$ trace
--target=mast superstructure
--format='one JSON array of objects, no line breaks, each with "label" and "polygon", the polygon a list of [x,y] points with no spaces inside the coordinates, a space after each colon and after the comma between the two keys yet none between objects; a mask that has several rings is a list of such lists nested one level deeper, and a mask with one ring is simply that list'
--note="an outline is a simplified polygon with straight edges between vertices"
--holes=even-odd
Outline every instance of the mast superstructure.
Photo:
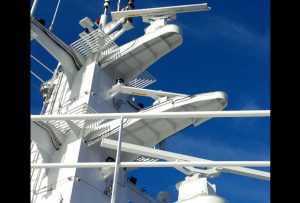
[{"label": "mast superstructure", "polygon": [[[181,45],[182,41],[181,29],[176,25],[168,22],[175,19],[177,13],[210,10],[207,4],[197,4],[193,5],[133,10],[135,1],[129,1],[126,7],[115,12],[111,12],[112,21],[107,23],[107,11],[110,1],[104,0],[104,12],[97,23],[92,22],[87,16],[78,23],[83,27],[84,31],[79,34],[80,38],[68,46],[31,15],[31,38],[42,45],[59,63],[51,79],[43,83],[41,90],[44,100],[42,115],[61,115],[111,113],[150,113],[208,111],[221,111],[227,106],[227,95],[223,92],[215,92],[193,95],[188,95],[176,93],[144,89],[155,80],[146,70],[151,64]],[[31,138],[35,143],[40,156],[43,163],[116,162],[125,161],[129,162],[142,160],[143,151],[148,150],[160,143],[177,132],[191,125],[199,125],[211,117],[186,118],[181,120],[174,118],[160,118],[145,120],[138,118],[126,118],[121,116],[120,119],[100,119],[32,121],[31,126]],[[31,176],[36,176],[32,198],[32,202],[95,202],[99,200],[103,202],[156,202],[153,198],[141,193],[137,195],[133,184],[127,181],[126,173],[129,169],[114,167],[103,167],[98,169],[70,168],[51,168],[38,170]],[[176,186],[180,192],[178,202],[185,200],[189,202],[201,201],[209,203],[217,202],[224,203],[227,201],[216,195],[216,188],[208,182],[207,178],[216,177],[224,168],[218,170],[214,167],[204,170],[193,167],[175,167],[190,177]],[[142,17],[143,21],[150,24],[145,30],[145,34],[119,47],[115,42],[122,34],[133,28],[130,18]],[[131,95],[145,96],[154,99],[154,105],[144,109],[132,100]],[[231,171],[249,176],[254,174],[263,179],[269,179],[269,174],[241,167]],[[120,137],[123,137],[124,146],[131,145],[131,149],[140,148],[134,154],[130,151],[117,155],[121,152]],[[202,193],[196,190],[189,194],[188,189],[192,185],[201,188]],[[114,143],[114,147],[104,147],[106,142],[113,142],[119,139],[119,144]],[[176,160],[173,153],[167,160],[172,161]],[[160,156],[166,152],[160,151],[152,152]],[[97,187],[98,191],[93,191],[90,187]],[[147,159],[152,162],[159,159]],[[139,81],[139,86],[132,86]],[[114,188],[118,186],[118,194]]]}]

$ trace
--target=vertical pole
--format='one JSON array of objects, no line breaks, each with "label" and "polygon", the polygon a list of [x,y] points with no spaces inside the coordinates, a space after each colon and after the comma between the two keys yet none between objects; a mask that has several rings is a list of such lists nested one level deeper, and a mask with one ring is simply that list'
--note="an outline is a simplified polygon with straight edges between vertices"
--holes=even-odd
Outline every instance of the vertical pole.
[{"label": "vertical pole", "polygon": [[107,10],[110,4],[110,1],[109,0],[105,0],[104,3],[104,13],[100,16],[100,20],[98,26],[100,28],[101,28],[106,24],[107,18]]},{"label": "vertical pole", "polygon": [[117,11],[120,11],[121,0],[118,0],[117,7]]},{"label": "vertical pole", "polygon": [[35,11],[37,6],[38,0],[34,0],[30,13],[30,16],[34,16],[33,15]]},{"label": "vertical pole", "polygon": [[118,145],[116,157],[115,164],[114,176],[113,183],[112,194],[111,199],[111,203],[115,203],[117,191],[117,186],[119,173],[119,169],[121,153],[122,136],[123,126],[123,116],[121,116],[121,119],[119,131]]}]

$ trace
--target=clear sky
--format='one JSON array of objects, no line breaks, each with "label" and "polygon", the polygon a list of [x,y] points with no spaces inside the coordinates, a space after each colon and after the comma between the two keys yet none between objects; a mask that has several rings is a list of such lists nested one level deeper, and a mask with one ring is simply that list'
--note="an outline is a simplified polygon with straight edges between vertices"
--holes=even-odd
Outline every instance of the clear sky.
[{"label": "clear sky", "polygon": [[[189,94],[204,93],[214,91],[225,91],[228,95],[228,106],[225,110],[247,110],[270,109],[270,0],[262,0],[243,1],[237,0],[215,1],[185,0],[136,0],[136,8],[148,8],[152,7],[202,3],[207,2],[212,7],[211,11],[183,14],[177,15],[177,20],[170,22],[181,26],[183,35],[183,44],[148,68],[149,72],[157,78],[157,82],[147,88]],[[170,138],[166,142],[166,150],[216,160],[270,160],[270,118],[214,118],[197,127],[190,127]],[[82,30],[78,23],[82,18],[87,17],[94,19],[101,15],[103,8],[103,0],[61,0],[61,5],[52,31],[68,45],[78,39],[78,35]],[[270,202],[270,186],[269,182],[228,174],[220,174],[222,175],[209,181],[217,185],[217,193],[232,203],[265,203]],[[184,175],[174,169],[169,168],[163,169],[148,168],[135,171],[129,174],[138,178],[137,183],[139,187],[144,187],[150,195],[155,197],[160,190],[171,192],[173,202],[178,199],[175,184],[183,179]],[[50,25],[57,1],[39,1],[35,16],[46,20],[46,28]],[[42,98],[38,90],[40,83],[36,78],[31,77],[31,114],[40,114]],[[55,69],[57,62],[34,41],[31,44],[31,54],[53,69]],[[136,28],[123,35],[116,43],[120,45],[142,35],[147,24],[142,23],[141,19],[135,18],[133,22]],[[46,80],[50,78],[50,74],[33,60],[30,65],[32,70]],[[116,10],[116,0],[111,0],[110,10]]]}]

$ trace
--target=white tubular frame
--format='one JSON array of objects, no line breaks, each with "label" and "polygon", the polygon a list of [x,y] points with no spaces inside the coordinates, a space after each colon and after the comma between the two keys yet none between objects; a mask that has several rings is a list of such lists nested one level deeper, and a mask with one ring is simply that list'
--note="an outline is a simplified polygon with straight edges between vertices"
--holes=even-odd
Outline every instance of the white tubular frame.
[{"label": "white tubular frame", "polygon": [[122,140],[123,124],[123,117],[121,116],[120,122],[120,126],[118,142],[116,158],[115,165],[114,175],[113,184],[111,200],[112,203],[114,203],[116,198],[116,193],[118,184],[119,169],[120,165],[121,151]]},{"label": "white tubular frame", "polygon": [[118,0],[117,5],[117,11],[120,11],[121,7],[121,0]]},{"label": "white tubular frame", "polygon": [[270,117],[270,110],[246,110],[244,111],[204,111],[198,112],[200,111],[180,112],[172,112],[150,113],[109,113],[87,114],[75,114],[77,115],[72,114],[56,115],[31,115],[31,121],[39,121],[62,120],[81,120],[86,119],[84,120],[105,119],[120,119],[120,117],[127,118],[200,118],[223,117]]},{"label": "white tubular frame", "polygon": [[159,97],[168,96],[180,96],[185,97],[189,95],[175,93],[162,91],[153,90],[145,89],[141,88],[129,87],[123,85],[117,84],[116,86],[115,84],[109,92],[111,95],[112,96],[119,93],[123,93],[133,95],[141,96],[145,96],[150,97],[154,99],[158,99]]},{"label": "white tubular frame", "polygon": [[[187,161],[183,162],[184,161],[178,161],[173,162],[120,162],[117,167],[169,167],[184,166],[207,167],[235,167],[239,166],[256,167],[270,167],[270,161],[195,161],[191,162]],[[34,168],[93,168],[112,167],[116,167],[116,163],[114,162],[91,162],[87,163],[50,163],[32,164],[31,167]]]},{"label": "white tubular frame", "polygon": [[44,115],[31,115],[31,121],[67,120],[82,120],[105,119],[120,119],[119,137],[118,142],[116,161],[114,162],[69,163],[53,163],[31,164],[31,168],[91,168],[114,167],[115,169],[112,193],[111,203],[115,203],[117,191],[118,173],[120,167],[184,167],[192,166],[197,167],[238,167],[242,166],[263,167],[270,167],[270,161],[190,161],[156,162],[120,162],[122,142],[123,124],[123,119],[128,118],[192,118],[199,118],[228,117],[270,117],[270,110],[248,110],[246,111],[224,111],[180,112],[143,113],[111,113],[89,114],[84,114]]},{"label": "white tubular frame", "polygon": [[34,0],[32,7],[31,6],[30,16],[34,16],[33,15],[36,9],[38,2],[38,0]]},{"label": "white tubular frame", "polygon": [[32,71],[29,72],[34,76],[42,83],[46,82],[45,81]]},{"label": "white tubular frame", "polygon": [[[132,153],[145,156],[148,157],[156,158],[165,160],[170,162],[175,161],[203,162],[207,161],[208,162],[213,160],[204,159],[199,157],[197,157],[189,156],[177,153],[146,147],[133,144],[124,142],[122,144],[121,150],[124,152]],[[241,175],[258,179],[265,180],[270,180],[270,173],[268,172],[256,170],[254,169],[237,166],[231,167],[223,167],[219,167],[214,169],[214,172],[223,172]],[[107,148],[117,150],[117,141],[106,138],[101,141],[101,146]],[[207,170],[202,170],[201,172],[202,174],[206,174]],[[208,171],[209,175],[213,171]]]}]

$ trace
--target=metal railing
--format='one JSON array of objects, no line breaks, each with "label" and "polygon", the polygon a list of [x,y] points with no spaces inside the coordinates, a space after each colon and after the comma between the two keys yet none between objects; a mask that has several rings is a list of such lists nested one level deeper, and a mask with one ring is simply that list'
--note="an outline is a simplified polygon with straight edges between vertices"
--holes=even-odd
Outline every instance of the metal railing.
[{"label": "metal railing", "polygon": [[129,82],[127,86],[132,87],[139,88],[143,88],[149,85],[155,83],[153,82],[157,82],[156,81],[155,77],[151,75],[148,71],[144,70],[146,71],[144,71],[134,79],[133,80]]},{"label": "metal railing", "polygon": [[106,119],[120,119],[120,122],[116,162],[103,162],[81,163],[52,163],[32,164],[31,168],[92,168],[111,167],[115,169],[114,174],[112,194],[111,199],[111,203],[115,203],[117,187],[118,175],[120,167],[176,167],[180,166],[184,167],[191,166],[211,167],[240,166],[265,167],[270,167],[270,161],[192,161],[158,162],[120,162],[123,133],[123,120],[130,118],[144,118],[142,119],[151,118],[198,118],[229,117],[270,117],[270,110],[248,110],[244,111],[223,111],[179,112],[144,113],[111,113],[85,114],[43,115],[31,115],[31,121],[67,120],[83,120]]},{"label": "metal railing", "polygon": [[71,48],[79,53],[84,57],[86,57],[93,54],[98,53],[103,56],[108,55],[113,50],[117,48],[118,46],[111,40],[109,36],[104,33],[100,28],[99,28],[95,30],[88,34],[87,34],[74,42],[70,45]]},{"label": "metal railing", "polygon": [[204,111],[198,112],[200,111],[178,112],[173,112],[151,113],[108,113],[86,114],[80,114],[72,115],[74,114],[52,115],[31,115],[31,121],[59,120],[78,120],[109,119],[120,119],[121,117],[126,118],[195,118],[226,117],[270,117],[270,110],[245,110],[243,111]]}]

